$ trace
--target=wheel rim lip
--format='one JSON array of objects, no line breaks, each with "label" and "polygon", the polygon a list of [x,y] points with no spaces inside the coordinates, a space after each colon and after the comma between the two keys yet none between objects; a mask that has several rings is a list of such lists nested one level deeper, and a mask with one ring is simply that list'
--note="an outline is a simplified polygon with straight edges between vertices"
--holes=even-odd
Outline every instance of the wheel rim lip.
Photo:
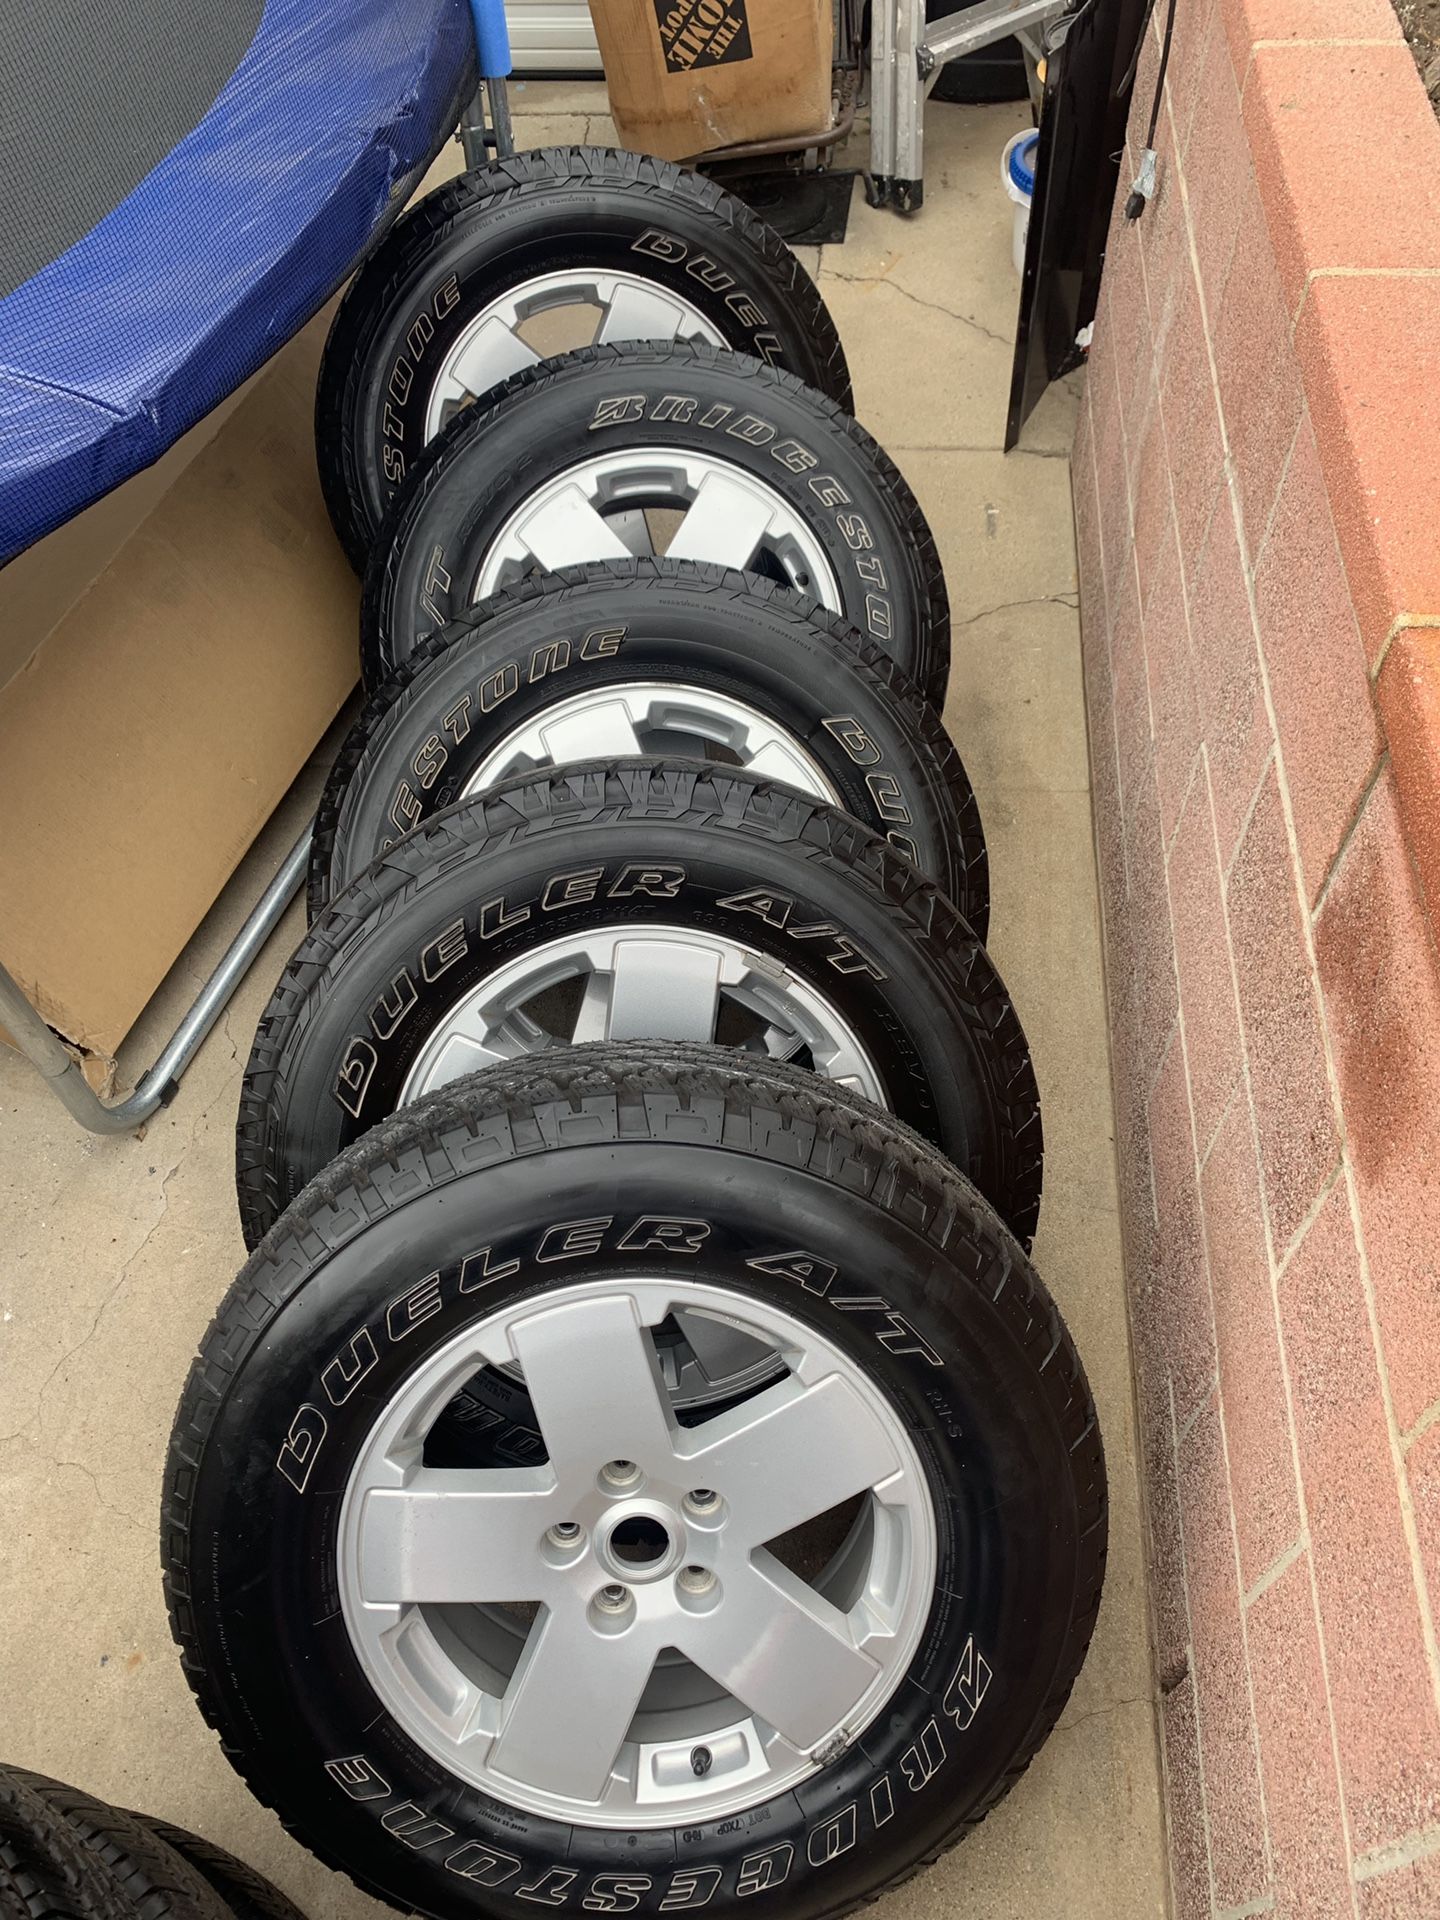
[{"label": "wheel rim lip", "polygon": [[[809,1036],[812,1055],[816,1038],[828,1044],[832,1055],[850,1055],[857,1063],[858,1092],[878,1106],[890,1107],[885,1083],[868,1049],[833,1003],[801,977],[785,969],[783,981],[775,976],[776,962],[740,942],[680,924],[611,921],[540,944],[496,968],[462,995],[436,1024],[417,1054],[396,1100],[397,1110],[438,1089],[474,1067],[456,1066],[445,1072],[444,1056],[464,1040],[479,1046],[499,1022],[486,1022],[485,1013],[499,1010],[502,1019],[511,1017],[549,986],[577,975],[592,952],[625,941],[687,945],[720,955],[723,985],[726,973],[746,979],[759,973],[758,993],[773,992],[774,1004],[796,1016],[790,1031]],[[503,1057],[537,1057],[544,1049],[519,1050]],[[664,1038],[653,1034],[630,1036],[608,1034],[605,1039]]]},{"label": "wheel rim lip", "polygon": [[500,320],[511,332],[537,312],[575,304],[607,308],[610,301],[594,297],[602,287],[627,288],[663,298],[682,312],[682,323],[675,337],[723,348],[728,344],[724,334],[689,300],[641,274],[598,268],[570,268],[528,278],[489,302],[466,323],[435,370],[426,403],[424,442],[427,446],[444,427],[443,412],[449,397],[444,391],[480,331],[492,320]]},{"label": "wheel rim lip", "polygon": [[[795,735],[736,696],[682,682],[640,680],[607,682],[548,706],[510,731],[484,758],[468,778],[457,799],[480,794],[515,772],[512,762],[524,755],[528,770],[607,755],[610,749],[602,740],[596,751],[567,749],[562,763],[544,746],[544,732],[583,719],[587,712],[622,701],[635,724],[642,709],[647,723],[657,707],[671,707],[677,720],[690,722],[697,740],[724,742],[741,755],[740,766],[750,767],[758,753],[782,748],[795,763],[795,774],[783,783],[827,804],[840,807],[844,801],[812,754]],[[666,731],[684,734],[685,724],[672,724]]]},{"label": "wheel rim lip", "polygon": [[[774,534],[760,550],[774,552],[793,589],[815,600],[833,614],[843,611],[836,574],[813,529],[780,493],[735,463],[677,445],[650,444],[622,449],[576,463],[546,480],[513,509],[489,544],[471,592],[472,604],[488,596],[525,570],[533,557],[517,536],[517,528],[572,487],[579,487],[593,507],[609,488],[613,503],[615,488],[628,484],[639,498],[654,499],[660,482],[669,485],[674,503],[691,502],[705,478],[715,475],[734,482],[769,509]],[[576,554],[567,564],[605,561],[607,554]],[[798,574],[804,573],[809,584],[800,585]]]},{"label": "wheel rim lip", "polygon": [[[860,1644],[881,1640],[876,1678],[842,1721],[847,1746],[860,1737],[899,1687],[917,1650],[934,1601],[939,1534],[934,1502],[918,1453],[903,1424],[860,1364],[817,1329],[762,1299],[703,1282],[641,1277],[584,1283],[525,1298],[457,1335],[415,1372],[382,1411],[362,1443],[346,1481],[337,1528],[337,1571],[342,1615],[353,1651],[370,1685],[404,1733],[455,1777],[522,1811],[602,1829],[658,1829],[694,1821],[726,1818],[789,1790],[828,1764],[834,1739],[822,1741],[805,1756],[785,1742],[786,1763],[748,1774],[726,1793],[645,1799],[632,1792],[612,1806],[578,1801],[531,1787],[473,1763],[422,1714],[397,1667],[362,1598],[359,1568],[359,1511],[370,1488],[395,1483],[384,1467],[400,1435],[422,1418],[428,1424],[478,1366],[500,1363],[496,1333],[532,1313],[623,1289],[665,1300],[667,1312],[702,1311],[745,1320],[750,1330],[774,1339],[777,1346],[821,1355],[866,1401],[884,1425],[902,1465],[884,1484],[902,1479],[910,1498],[898,1503],[905,1519],[903,1597],[888,1633],[867,1635]],[[686,1732],[680,1745],[702,1740],[717,1743],[736,1728],[755,1728],[759,1719],[734,1700],[734,1718],[706,1733]],[[860,1588],[869,1595],[875,1575],[868,1565]],[[381,1473],[365,1471],[378,1454]],[[651,1310],[646,1322],[653,1327],[661,1315]],[[642,1764],[653,1743],[637,1755]]]}]

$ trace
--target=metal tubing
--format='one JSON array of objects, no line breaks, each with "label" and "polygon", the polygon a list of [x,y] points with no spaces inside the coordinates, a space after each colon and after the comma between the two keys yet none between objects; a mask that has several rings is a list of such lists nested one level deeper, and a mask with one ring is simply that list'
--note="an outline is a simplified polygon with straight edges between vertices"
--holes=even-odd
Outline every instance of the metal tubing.
[{"label": "metal tubing", "polygon": [[496,157],[501,159],[512,156],[515,150],[513,130],[508,99],[508,87],[505,77],[487,77],[484,84],[489,106],[491,122],[494,129]]},{"label": "metal tubing", "polygon": [[1057,0],[985,0],[967,11],[930,23],[923,44],[938,64],[992,44],[1061,10]]},{"label": "metal tubing", "polygon": [[307,826],[157,1059],[127,1099],[107,1107],[87,1084],[77,1058],[34,1010],[9,972],[0,964],[0,1022],[78,1122],[94,1133],[119,1133],[135,1129],[174,1097],[178,1082],[302,883],[308,865],[312,828]]},{"label": "metal tubing", "polygon": [[476,89],[467,104],[460,124],[459,133],[467,171],[475,171],[485,166],[488,158],[485,97],[482,83],[477,83]]}]

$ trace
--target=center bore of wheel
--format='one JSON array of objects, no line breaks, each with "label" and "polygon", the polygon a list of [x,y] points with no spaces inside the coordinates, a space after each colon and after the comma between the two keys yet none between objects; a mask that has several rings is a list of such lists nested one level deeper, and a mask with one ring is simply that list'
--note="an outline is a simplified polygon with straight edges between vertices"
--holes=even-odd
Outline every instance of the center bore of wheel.
[{"label": "center bore of wheel", "polygon": [[657,1520],[647,1515],[641,1514],[622,1520],[610,1534],[610,1550],[615,1559],[628,1566],[640,1568],[648,1567],[665,1556],[670,1549],[670,1537],[665,1527]]},{"label": "center bore of wheel", "polygon": [[594,1537],[599,1564],[611,1578],[627,1585],[658,1579],[672,1572],[683,1556],[685,1548],[685,1531],[676,1514],[657,1501],[624,1501],[598,1527]]}]

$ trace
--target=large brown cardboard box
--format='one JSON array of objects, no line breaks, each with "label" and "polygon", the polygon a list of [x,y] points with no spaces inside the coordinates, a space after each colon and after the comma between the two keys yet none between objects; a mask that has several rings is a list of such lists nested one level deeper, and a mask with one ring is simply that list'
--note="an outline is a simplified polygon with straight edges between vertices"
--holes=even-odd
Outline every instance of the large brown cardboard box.
[{"label": "large brown cardboard box", "polygon": [[44,1018],[77,1050],[93,1085],[111,1077],[116,1049],[347,697],[357,678],[357,587],[328,524],[316,476],[311,425],[315,376],[326,323],[321,315],[253,380],[152,467],[0,571],[0,957]]},{"label": "large brown cardboard box", "polygon": [[824,133],[831,124],[832,0],[589,0],[604,65],[613,116],[622,143],[630,149],[676,160],[747,142]]}]

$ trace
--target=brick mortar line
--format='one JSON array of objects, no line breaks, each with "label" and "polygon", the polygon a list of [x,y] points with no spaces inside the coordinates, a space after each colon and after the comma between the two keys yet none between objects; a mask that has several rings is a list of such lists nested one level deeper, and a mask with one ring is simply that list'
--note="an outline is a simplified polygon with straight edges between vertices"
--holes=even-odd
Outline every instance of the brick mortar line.
[{"label": "brick mortar line", "polygon": [[1186,783],[1177,808],[1175,823],[1166,841],[1162,824],[1162,845],[1163,855],[1167,868],[1178,837],[1185,810],[1196,781],[1197,772],[1200,766],[1201,748],[1198,741],[1187,774]]},{"label": "brick mortar line", "polygon": [[1440,1400],[1437,1400],[1424,1410],[1411,1427],[1401,1435],[1401,1444],[1406,1456],[1418,1441],[1440,1421]]},{"label": "brick mortar line", "polygon": [[1275,1908],[1275,1897],[1273,1892],[1233,1907],[1216,1910],[1215,1920],[1253,1920],[1254,1917],[1272,1913]]},{"label": "brick mortar line", "polygon": [[1352,1864],[1352,1878],[1359,1883],[1399,1869],[1440,1852],[1440,1824],[1415,1831],[1397,1841],[1387,1843],[1355,1858]]},{"label": "brick mortar line", "polygon": [[1249,45],[1252,56],[1256,51],[1275,48],[1356,47],[1394,48],[1404,43],[1397,38],[1367,37],[1337,37],[1299,37],[1292,39],[1258,39],[1250,41]]},{"label": "brick mortar line", "polygon": [[1312,926],[1318,921],[1328,900],[1332,886],[1375,789],[1391,762],[1389,742],[1381,719],[1379,730],[1385,743],[1368,773],[1347,819],[1340,838],[1325,871],[1313,905],[1308,911]]},{"label": "brick mortar line", "polygon": [[[1191,1435],[1206,1411],[1212,1398],[1218,1399],[1220,1383],[1217,1365],[1207,1377],[1196,1401],[1188,1409],[1182,1419],[1176,1414],[1176,1430],[1177,1446],[1182,1447],[1187,1443]],[[1171,1395],[1173,1404],[1174,1398],[1172,1381]]]},{"label": "brick mortar line", "polygon": [[1301,1222],[1284,1248],[1277,1256],[1277,1274],[1283,1278],[1293,1258],[1298,1252],[1341,1177],[1343,1171],[1341,1155],[1338,1151],[1335,1161],[1327,1173]]},{"label": "brick mortar line", "polygon": [[1429,279],[1440,278],[1440,268],[1431,266],[1369,267],[1332,264],[1328,266],[1307,269],[1305,283],[1306,290],[1317,280],[1343,278],[1366,279]]},{"label": "brick mortar line", "polygon": [[[1229,911],[1228,872],[1220,894],[1221,920],[1230,967],[1240,1047],[1241,1079],[1249,1106],[1251,1152],[1254,1157],[1271,1295],[1272,1317],[1281,1372],[1294,1487],[1303,1530],[1308,1539],[1311,1530],[1295,1422],[1293,1386],[1281,1319],[1278,1277],[1274,1259],[1273,1235],[1260,1166],[1248,1037],[1245,1030]],[[1314,1555],[1308,1556],[1312,1613],[1320,1661],[1325,1709],[1330,1731],[1331,1754],[1346,1858],[1352,1857],[1352,1829],[1335,1716],[1330,1673],[1330,1658],[1323,1625]],[[1228,438],[1212,351],[1209,319],[1200,272],[1184,166],[1179,160],[1177,147],[1176,176],[1180,189],[1184,219],[1184,242],[1200,308],[1205,349],[1227,462],[1229,458]],[[1201,741],[1208,781],[1209,776],[1208,743]],[[1226,489],[1231,495],[1232,514],[1237,509],[1227,472]],[[1245,1644],[1247,1683],[1249,1679],[1248,1637]],[[1214,830],[1213,795],[1209,795],[1213,836]],[[1278,757],[1278,736],[1270,752]],[[1246,829],[1242,827],[1237,846],[1242,843]],[[1240,545],[1243,575],[1244,545]],[[1258,801],[1259,786],[1249,817]]]},{"label": "brick mortar line", "polygon": [[1242,1597],[1242,1608],[1247,1612],[1260,1597],[1279,1581],[1304,1553],[1308,1552],[1310,1544],[1308,1532],[1303,1527],[1300,1535],[1257,1579]]},{"label": "brick mortar line", "polygon": [[[1430,630],[1440,625],[1440,615],[1414,615],[1401,613],[1394,618],[1369,676],[1372,684],[1376,686],[1393,641],[1403,632]],[[1381,725],[1384,731],[1382,715]]]},{"label": "brick mortar line", "polygon": [[1216,1142],[1238,1101],[1243,1090],[1241,1074],[1237,1071],[1236,1077],[1221,1111],[1210,1139],[1206,1146],[1201,1162],[1202,1172],[1207,1167]]},{"label": "brick mortar line", "polygon": [[[1281,496],[1288,481],[1296,452],[1303,432],[1309,423],[1309,395],[1304,393],[1303,378],[1300,383],[1304,398],[1301,413],[1285,455],[1272,499],[1256,545],[1251,571],[1257,572],[1263,560],[1278,511]],[[1343,554],[1339,553],[1338,535],[1335,544],[1345,581],[1347,600],[1349,596],[1349,584],[1343,570]]]},{"label": "brick mortar line", "polygon": [[1222,895],[1228,895],[1230,880],[1240,852],[1259,807],[1272,766],[1276,763],[1279,743],[1273,740],[1264,762],[1237,832],[1235,848],[1221,872]]}]

